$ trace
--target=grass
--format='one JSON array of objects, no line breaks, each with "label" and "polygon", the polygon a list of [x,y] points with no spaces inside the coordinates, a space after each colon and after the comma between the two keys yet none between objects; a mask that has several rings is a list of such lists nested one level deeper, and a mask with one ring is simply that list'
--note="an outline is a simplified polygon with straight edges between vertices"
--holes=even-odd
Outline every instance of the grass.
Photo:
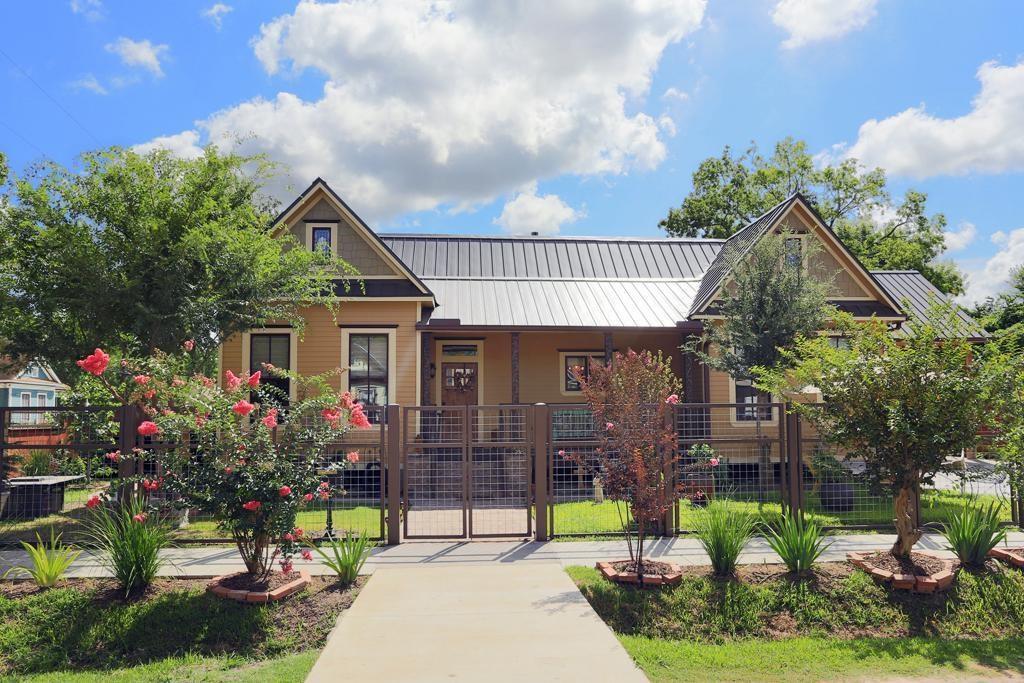
[{"label": "grass", "polygon": [[653,682],[700,681],[783,681],[872,680],[909,677],[936,679],[986,678],[1000,672],[1024,673],[1024,640],[969,641],[951,641],[921,638],[868,638],[849,640],[830,638],[796,638],[780,641],[747,640],[718,645],[685,641],[662,640],[636,636],[620,636],[621,643]]},{"label": "grass", "polygon": [[619,634],[665,639],[719,643],[747,638],[858,636],[921,636],[954,639],[1024,639],[1024,573],[1012,569],[1001,573],[959,573],[955,587],[946,593],[928,596],[891,591],[875,584],[864,572],[857,571],[841,576],[795,581],[776,579],[760,581],[719,581],[706,576],[685,576],[679,586],[663,590],[639,590],[607,582],[592,568],[572,567],[568,571],[599,615]]},{"label": "grass", "polygon": [[[342,591],[325,580],[280,604],[250,605],[218,598],[206,591],[206,581],[164,580],[141,599],[126,600],[106,582],[83,582],[15,598],[0,594],[0,675],[22,675],[74,671],[82,675],[123,675],[129,681],[135,673],[154,676],[154,680],[169,680],[161,671],[188,666],[209,675],[211,680],[231,680],[224,671],[255,666],[254,662],[264,662],[321,647],[341,610],[349,604],[357,589]],[[299,671],[305,660],[279,663],[283,668]],[[67,680],[61,674],[53,680]]]},{"label": "grass", "polygon": [[638,589],[609,583],[591,568],[571,567],[567,570],[596,611],[616,633],[623,645],[652,681],[778,681],[869,680],[906,677],[926,677],[934,679],[985,678],[999,674],[1024,675],[1024,573],[1014,570],[997,573],[960,573],[956,585],[946,594],[922,596],[893,592],[875,584],[865,573],[833,568],[807,581],[757,575],[758,569],[748,566],[746,581],[722,581],[703,575],[686,575],[678,587],[662,589]]},{"label": "grass", "polygon": [[[585,501],[562,502],[554,505],[554,534],[559,535],[587,535],[616,534],[621,532],[620,516],[615,503],[607,500],[600,503]],[[846,513],[827,513],[822,510],[816,493],[806,492],[805,518],[823,527],[832,527],[850,525],[891,525],[893,512],[891,497],[871,496],[861,490],[853,511]],[[948,490],[928,490],[922,494],[921,515],[923,523],[935,524],[949,520],[953,514],[961,512],[972,499],[984,505],[992,503],[999,507],[1000,522],[1012,522],[1010,507],[994,495],[985,494],[972,497]],[[736,509],[768,520],[782,514],[782,506],[774,493],[767,502],[743,500],[741,495],[731,499]],[[679,529],[694,530],[701,509],[693,507],[687,500],[679,504]]]},{"label": "grass", "polygon": [[61,671],[25,676],[18,679],[30,683],[148,683],[221,683],[257,680],[265,680],[283,683],[302,683],[318,657],[319,651],[307,651],[273,659],[257,661],[232,656],[206,657],[191,655],[167,658],[135,666],[105,670],[101,672]]}]

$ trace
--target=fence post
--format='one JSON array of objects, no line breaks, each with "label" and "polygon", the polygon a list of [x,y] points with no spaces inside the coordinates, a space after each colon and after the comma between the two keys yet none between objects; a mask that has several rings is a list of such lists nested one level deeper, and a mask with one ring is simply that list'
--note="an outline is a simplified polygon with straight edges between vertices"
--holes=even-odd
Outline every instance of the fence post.
[{"label": "fence post", "polygon": [[141,472],[141,463],[137,463],[133,452],[138,442],[138,426],[141,422],[139,406],[132,404],[120,406],[116,412],[119,426],[117,447],[122,456],[118,459],[118,500],[124,502],[134,493],[135,485],[124,483],[124,479],[133,477]]},{"label": "fence post", "polygon": [[548,405],[541,403],[537,403],[532,407],[533,423],[534,480],[535,534],[535,541],[549,541],[548,518],[549,455],[548,414]]},{"label": "fence post", "polygon": [[678,503],[675,499],[677,494],[675,477],[676,473],[676,460],[678,456],[678,438],[676,405],[668,403],[665,415],[665,427],[675,433],[677,447],[673,449],[667,449],[669,457],[663,458],[663,474],[667,486],[666,490],[673,502],[671,507],[665,513],[660,524],[663,537],[671,537],[675,535],[675,509]]},{"label": "fence post", "polygon": [[399,405],[389,404],[386,409],[386,424],[387,434],[386,451],[387,473],[387,545],[399,545],[401,538],[401,459],[402,436],[401,409]]},{"label": "fence post", "polygon": [[802,459],[801,426],[799,415],[787,404],[782,407],[785,412],[785,431],[786,469],[788,484],[789,514],[794,520],[799,519],[802,512]]}]

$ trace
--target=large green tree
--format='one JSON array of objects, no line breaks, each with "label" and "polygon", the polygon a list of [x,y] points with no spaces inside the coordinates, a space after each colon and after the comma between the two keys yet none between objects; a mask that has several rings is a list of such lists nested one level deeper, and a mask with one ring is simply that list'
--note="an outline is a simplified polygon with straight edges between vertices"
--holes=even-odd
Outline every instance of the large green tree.
[{"label": "large green tree", "polygon": [[942,213],[928,215],[925,194],[909,190],[898,204],[894,204],[888,190],[884,171],[879,168],[867,170],[853,158],[817,167],[804,141],[787,138],[776,144],[771,156],[762,156],[754,144],[737,156],[727,145],[720,156],[706,158],[692,175],[693,189],[679,207],[672,208],[659,225],[673,236],[726,238],[794,192],[802,193],[857,257],[870,269],[918,269],[943,292],[955,294],[963,293],[963,277],[953,264],[937,260],[945,248],[944,230],[947,222]]},{"label": "large green tree", "polygon": [[0,289],[3,293],[0,330],[9,357],[45,357],[60,371],[69,371],[73,360],[100,346],[122,355],[176,350],[190,338],[209,359],[225,336],[278,319],[301,324],[296,305],[331,301],[334,279],[350,270],[328,255],[300,248],[296,240],[270,234],[276,205],[260,191],[274,169],[264,158],[221,153],[211,145],[199,159],[179,159],[162,150],[143,154],[119,147],[84,154],[75,169],[48,162],[30,167],[22,177],[11,177],[0,200]]},{"label": "large green tree", "polygon": [[995,297],[990,297],[970,310],[971,315],[983,325],[985,329],[1018,349],[1024,344],[1024,266],[1011,270],[1010,286],[1007,291]]}]

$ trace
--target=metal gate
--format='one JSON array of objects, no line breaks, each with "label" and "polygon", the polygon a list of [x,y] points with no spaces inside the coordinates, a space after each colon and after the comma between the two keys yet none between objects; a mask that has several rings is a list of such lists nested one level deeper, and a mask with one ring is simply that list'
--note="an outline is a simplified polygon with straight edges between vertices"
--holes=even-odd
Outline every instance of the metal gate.
[{"label": "metal gate", "polygon": [[402,532],[405,539],[438,539],[500,537],[528,537],[532,535],[533,461],[531,450],[531,406],[427,406],[405,407],[402,417],[401,461],[404,480],[402,491]]}]

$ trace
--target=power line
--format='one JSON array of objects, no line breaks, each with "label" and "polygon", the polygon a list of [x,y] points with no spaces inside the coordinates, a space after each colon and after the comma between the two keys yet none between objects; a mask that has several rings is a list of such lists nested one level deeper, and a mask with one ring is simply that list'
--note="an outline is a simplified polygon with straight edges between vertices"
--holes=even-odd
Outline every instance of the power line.
[{"label": "power line", "polygon": [[102,144],[98,138],[92,132],[55,98],[47,91],[24,69],[11,57],[1,48],[0,53],[17,69],[41,92],[59,109],[91,138],[98,145]]},{"label": "power line", "polygon": [[25,143],[25,144],[34,149],[41,155],[45,157],[48,156],[45,152],[12,127],[0,119],[0,124],[14,135]]}]

